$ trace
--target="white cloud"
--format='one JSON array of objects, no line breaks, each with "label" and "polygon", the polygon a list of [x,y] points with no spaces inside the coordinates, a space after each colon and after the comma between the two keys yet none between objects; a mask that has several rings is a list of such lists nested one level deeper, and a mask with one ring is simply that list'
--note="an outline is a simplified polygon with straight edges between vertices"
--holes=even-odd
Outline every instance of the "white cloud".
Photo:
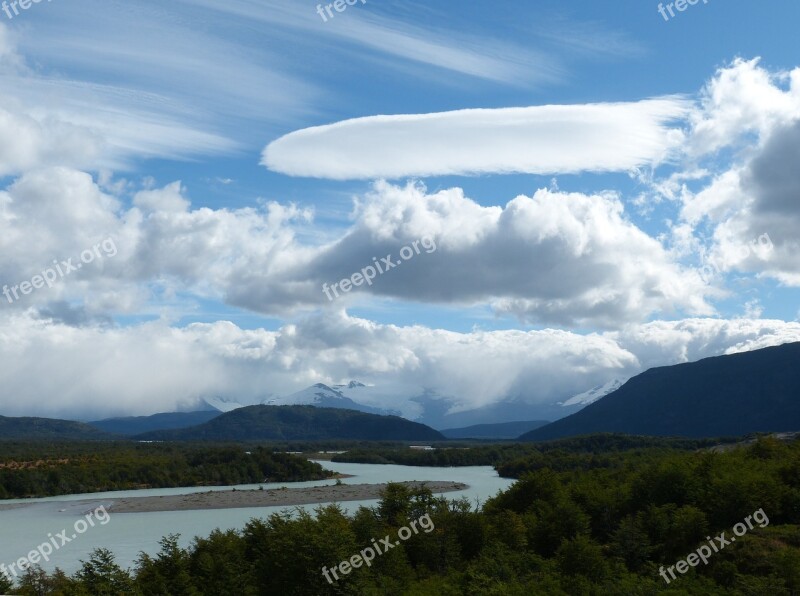
[{"label": "white cloud", "polygon": [[620,198],[608,192],[591,196],[540,189],[531,197],[517,196],[504,207],[483,207],[463,195],[459,188],[429,194],[421,185],[396,186],[380,182],[359,207],[355,229],[316,261],[316,272],[334,282],[359,260],[368,263],[371,256],[397,252],[399,246],[426,235],[437,239],[437,253],[416,260],[411,266],[382,277],[372,288],[372,293],[421,301],[460,304],[492,303],[497,312],[514,314],[523,320],[563,325],[585,324],[616,327],[627,321],[640,321],[655,313],[684,311],[705,315],[714,311],[703,298],[709,291],[694,272],[683,270],[673,263],[662,245],[626,220]]},{"label": "white cloud", "polygon": [[146,212],[155,212],[157,211],[179,213],[188,211],[190,203],[184,196],[185,190],[179,181],[177,181],[161,189],[138,191],[133,198],[133,204]]},{"label": "white cloud", "polygon": [[662,98],[631,103],[546,106],[519,108],[463,110],[429,114],[366,117],[295,131],[269,144],[264,151],[262,163],[272,170],[290,175],[335,179],[367,179],[460,174],[502,173],[559,174],[590,172],[626,171],[639,166],[661,162],[682,141],[682,133],[668,124],[686,115],[689,106],[679,98]]},{"label": "white cloud", "polygon": [[800,68],[789,71],[771,72],[759,64],[759,59],[747,60],[738,59],[718,71],[703,91],[700,103],[691,116],[684,157],[692,164],[705,159],[709,168],[698,189],[690,191],[684,187],[678,198],[681,203],[680,217],[683,223],[675,228],[685,235],[688,228],[692,233],[707,228],[711,232],[708,246],[697,243],[704,262],[722,273],[754,273],[763,277],[772,277],[789,286],[800,286],[800,241],[796,232],[800,226],[800,176],[797,165],[800,154]]},{"label": "white cloud", "polygon": [[206,153],[232,153],[239,145],[192,120],[190,109],[165,106],[165,99],[114,87],[56,80],[25,73],[0,74],[0,96],[3,106],[0,110],[0,175],[15,174],[46,166],[65,166],[93,170],[104,168],[128,168],[134,159],[160,157],[180,158]]},{"label": "white cloud", "polygon": [[[448,22],[446,13],[422,26],[413,6],[403,14],[380,15],[373,5],[368,5],[359,11],[350,10],[345,17],[324,22],[317,14],[314,5],[306,5],[288,0],[232,0],[222,3],[211,0],[180,0],[186,4],[239,17],[251,26],[255,23],[263,24],[277,33],[291,28],[303,34],[307,46],[323,42],[328,47],[354,46],[360,50],[359,60],[372,60],[375,52],[389,56],[399,63],[398,70],[407,62],[484,80],[516,85],[559,81],[563,77],[564,71],[559,59],[554,55],[531,49],[529,44],[512,43],[488,33],[481,35],[435,26],[430,23]],[[578,39],[592,39],[603,32],[593,31],[574,35]]]},{"label": "white cloud", "polygon": [[720,68],[704,89],[700,98],[700,108],[694,111],[692,117],[692,129],[687,150],[692,157],[701,157],[738,144],[744,141],[746,145],[752,145],[753,135],[760,141],[776,126],[800,117],[800,68],[789,72],[770,72],[759,65],[760,58],[750,60],[736,59],[728,66]]},{"label": "white cloud", "polygon": [[276,62],[232,41],[226,41],[193,26],[189,17],[164,13],[163,7],[140,5],[135,12],[121,11],[115,3],[76,0],[76,5],[61,8],[55,3],[22,29],[0,24],[0,175],[20,173],[38,167],[58,165],[92,170],[130,168],[134,160],[161,157],[178,159],[207,154],[231,154],[245,145],[240,133],[236,142],[225,131],[251,130],[241,122],[252,120],[282,122],[288,117],[305,113],[314,88],[290,75],[281,73]]},{"label": "white cloud", "polygon": [[656,321],[641,325],[633,325],[621,331],[609,332],[606,337],[613,339],[623,348],[636,355],[639,368],[645,370],[654,367],[695,361],[706,357],[748,351],[787,343],[800,341],[800,323],[777,320],[746,319],[688,319],[680,321]]},{"label": "white cloud", "polygon": [[381,325],[339,313],[308,318],[275,331],[241,329],[228,321],[172,328],[162,323],[150,323],[122,329],[101,325],[70,326],[48,319],[37,319],[25,314],[0,317],[0,382],[3,387],[0,408],[5,415],[102,416],[151,413],[191,406],[199,396],[223,396],[249,402],[274,394],[287,394],[316,382],[338,383],[354,378],[380,386],[386,395],[395,396],[382,406],[397,408],[401,398],[411,398],[426,390],[442,396],[456,397],[463,409],[493,404],[509,396],[521,396],[530,403],[550,403],[614,378],[624,378],[650,367],[800,340],[800,324],[778,321],[697,319],[678,322],[656,322],[604,335],[582,335],[556,330],[459,333],[428,328]]},{"label": "white cloud", "polygon": [[[383,182],[358,200],[353,225],[328,244],[315,244],[299,231],[314,229],[309,211],[272,202],[260,209],[191,209],[186,190],[179,182],[133,193],[133,208],[123,209],[125,199],[101,190],[88,174],[59,167],[27,173],[0,194],[0,276],[9,286],[31,278],[54,260],[72,256],[108,237],[114,237],[119,253],[101,267],[88,268],[53,289],[44,289],[9,307],[43,306],[54,300],[84,299],[95,309],[116,300],[127,309],[143,307],[148,292],[155,301],[180,293],[216,299],[263,314],[280,315],[329,306],[321,286],[337,282],[388,254],[397,262],[401,248],[427,236],[435,240],[437,251],[419,256],[405,267],[394,269],[336,305],[344,307],[365,296],[438,304],[492,305],[498,313],[511,313],[522,320],[561,325],[581,324],[614,328],[661,313],[713,314],[713,310],[704,297],[712,295],[697,273],[679,268],[661,245],[625,219],[622,204],[614,194],[583,195],[539,190],[531,197],[517,196],[504,207],[483,207],[456,188],[429,193],[420,185],[396,186]],[[33,246],[25,240],[34,237],[47,239]]]}]

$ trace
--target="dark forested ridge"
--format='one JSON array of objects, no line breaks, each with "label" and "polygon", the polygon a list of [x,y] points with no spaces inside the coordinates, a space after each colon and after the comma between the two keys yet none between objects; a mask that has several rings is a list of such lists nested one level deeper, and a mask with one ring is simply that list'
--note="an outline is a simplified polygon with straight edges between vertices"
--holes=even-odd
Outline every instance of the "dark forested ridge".
[{"label": "dark forested ridge", "polygon": [[[434,498],[429,492],[390,485],[377,508],[361,508],[349,517],[337,506],[320,507],[316,515],[288,512],[250,521],[241,531],[216,532],[198,539],[188,548],[178,547],[175,537],[165,537],[159,554],[141,556],[131,572],[118,568],[110,551],[99,550],[72,576],[31,571],[17,588],[0,585],[6,593],[32,594],[239,595],[285,594],[295,596],[361,595],[406,596],[532,595],[537,596],[645,596],[657,594],[709,596],[793,596],[800,593],[800,441],[788,444],[764,437],[753,445],[724,451],[666,452],[616,449],[624,446],[624,438],[609,451],[573,453],[576,457],[611,457],[604,467],[564,466],[563,449],[542,453],[520,464],[521,480],[477,510],[475,503]],[[382,539],[395,540],[400,529],[428,515],[431,529],[399,542],[384,554],[330,584],[322,574]],[[708,543],[707,536],[733,536],[732,529],[757,512],[754,524],[718,552],[711,551],[706,563],[690,566],[667,584],[660,573]]]},{"label": "dark forested ridge", "polygon": [[202,424],[219,416],[221,412],[214,410],[203,410],[205,411],[161,413],[147,416],[113,418],[90,422],[88,424],[102,431],[123,436],[132,436],[152,431],[184,428]]},{"label": "dark forested ridge", "polygon": [[443,435],[449,439],[488,439],[492,440],[503,439],[517,439],[520,435],[545,425],[550,421],[538,421],[528,421],[510,422],[491,424],[482,424],[459,428],[455,428],[445,429],[440,431]]},{"label": "dark forested ridge", "polygon": [[543,457],[550,465],[559,465],[559,461],[574,461],[575,457],[597,454],[614,454],[622,452],[647,451],[662,453],[672,451],[691,451],[735,443],[736,439],[695,439],[631,436],[619,434],[599,434],[537,443],[491,443],[487,444],[462,442],[439,444],[432,450],[413,450],[404,445],[367,445],[359,444],[346,447],[348,451],[333,456],[332,461],[336,462],[441,467],[490,465],[496,467],[504,477],[519,477],[512,472],[513,465],[520,461],[531,462]]},{"label": "dark forested ridge", "polygon": [[446,439],[439,432],[427,426],[395,416],[384,416],[349,410],[308,406],[248,406],[223,414],[204,424],[186,429],[149,432],[135,438],[143,440],[195,441],[293,441],[338,439],[342,440],[409,441],[438,441]]},{"label": "dark forested ridge", "polygon": [[5,443],[0,454],[0,498],[22,498],[133,489],[246,484],[252,483],[314,480],[326,478],[331,475],[318,464],[290,454],[276,453],[267,448],[224,445],[144,444],[138,445],[131,443],[57,444]]},{"label": "dark forested ridge", "polygon": [[112,440],[115,436],[87,424],[66,420],[30,417],[10,417],[0,416],[0,439],[40,441],[49,440]]},{"label": "dark forested ridge", "polygon": [[724,436],[739,436],[755,433],[800,431],[800,342],[780,346],[742,353],[704,359],[697,362],[651,369],[631,379],[619,389],[577,413],[521,436],[520,440],[537,441],[602,432],[615,432],[639,435],[701,437]]}]

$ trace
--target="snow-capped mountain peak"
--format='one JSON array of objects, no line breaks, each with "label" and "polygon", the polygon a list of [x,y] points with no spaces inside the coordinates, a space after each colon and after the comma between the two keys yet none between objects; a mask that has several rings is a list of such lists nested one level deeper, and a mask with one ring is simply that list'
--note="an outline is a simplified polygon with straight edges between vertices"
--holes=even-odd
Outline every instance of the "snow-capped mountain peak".
[{"label": "snow-capped mountain peak", "polygon": [[397,412],[388,410],[378,407],[374,407],[363,404],[360,399],[354,399],[349,396],[367,388],[367,386],[357,381],[351,381],[346,385],[336,385],[332,387],[323,383],[318,383],[300,391],[286,396],[273,398],[262,402],[266,405],[311,405],[319,407],[338,408],[354,410],[370,413],[381,414],[397,414]]},{"label": "snow-capped mountain peak", "polygon": [[345,389],[354,389],[364,387],[366,387],[366,385],[360,382],[355,380],[351,380],[347,385],[337,385],[333,386],[336,388]]},{"label": "snow-capped mountain peak", "polygon": [[244,407],[246,406],[232,399],[223,397],[206,397],[202,399],[205,404],[214,409],[224,413],[240,408]]}]

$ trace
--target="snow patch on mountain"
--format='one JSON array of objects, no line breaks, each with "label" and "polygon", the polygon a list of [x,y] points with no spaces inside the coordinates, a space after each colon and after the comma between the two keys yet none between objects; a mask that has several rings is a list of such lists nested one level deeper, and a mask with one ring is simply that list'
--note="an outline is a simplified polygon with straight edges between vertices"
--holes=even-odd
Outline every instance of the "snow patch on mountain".
[{"label": "snow patch on mountain", "polygon": [[368,413],[388,415],[399,415],[400,412],[370,405],[361,399],[354,399],[354,397],[364,397],[364,390],[369,388],[365,385],[357,381],[351,381],[347,384],[330,386],[322,383],[318,383],[310,387],[286,396],[270,398],[261,402],[266,405],[312,405],[317,407],[340,408],[360,411]]},{"label": "snow patch on mountain", "polygon": [[560,402],[560,405],[565,407],[572,406],[586,406],[604,397],[620,388],[626,382],[618,379],[614,379],[604,384],[594,387],[582,393],[576,395],[563,402]]}]

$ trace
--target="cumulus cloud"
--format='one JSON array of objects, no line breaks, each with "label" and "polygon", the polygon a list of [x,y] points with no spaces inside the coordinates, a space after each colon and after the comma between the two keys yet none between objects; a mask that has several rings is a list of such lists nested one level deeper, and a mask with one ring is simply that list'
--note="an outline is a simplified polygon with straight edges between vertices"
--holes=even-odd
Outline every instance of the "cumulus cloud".
[{"label": "cumulus cloud", "polygon": [[777,128],[769,138],[762,151],[749,163],[744,172],[742,182],[742,191],[749,199],[746,208],[734,214],[720,226],[720,234],[741,241],[756,234],[768,234],[774,247],[763,263],[758,264],[758,270],[789,285],[800,286],[800,238],[797,233],[800,228],[800,172],[797,165],[800,160],[800,118],[792,124]]},{"label": "cumulus cloud", "polygon": [[557,174],[622,171],[663,161],[682,139],[681,131],[670,127],[670,122],[687,115],[688,103],[678,98],[663,98],[630,103],[573,105],[496,109],[475,109],[429,114],[366,117],[295,131],[269,144],[263,152],[262,163],[272,170],[290,175],[335,179],[367,179],[460,174],[504,173]]},{"label": "cumulus cloud", "polygon": [[483,207],[466,197],[459,188],[430,194],[421,186],[411,184],[401,187],[379,182],[360,207],[355,229],[335,245],[327,248],[311,266],[313,270],[333,281],[373,255],[396,253],[399,246],[424,236],[435,238],[439,247],[433,255],[420,256],[413,262],[380,278],[370,290],[375,294],[421,301],[458,304],[491,303],[498,313],[511,313],[523,320],[564,325],[584,324],[616,327],[627,321],[640,321],[657,312],[687,311],[696,314],[709,314],[713,310],[703,298],[709,291],[696,273],[685,271],[673,263],[662,246],[625,219],[620,199],[614,194],[587,195],[539,190],[532,197],[519,196],[503,207]]},{"label": "cumulus cloud", "polygon": [[687,151],[692,157],[701,157],[743,143],[750,146],[753,140],[760,141],[775,127],[800,117],[800,70],[772,72],[760,66],[760,59],[745,60],[740,58],[719,69],[702,91],[698,109],[691,111],[691,130]]},{"label": "cumulus cloud", "polygon": [[109,238],[114,240],[116,251],[112,258],[97,261],[62,279],[51,288],[43,288],[11,304],[0,301],[5,309],[23,309],[46,306],[53,301],[81,301],[94,314],[135,312],[160,294],[170,295],[180,291],[208,297],[222,297],[241,274],[260,268],[265,273],[285,267],[304,253],[303,247],[292,248],[293,232],[288,222],[309,217],[308,213],[290,206],[268,205],[263,209],[215,210],[204,208],[192,210],[184,189],[178,181],[159,189],[147,189],[132,194],[133,207],[125,208],[126,197],[104,192],[88,173],[61,167],[32,171],[20,177],[0,193],[0,282],[12,287],[53,266],[53,262],[77,257],[82,252]]},{"label": "cumulus cloud", "polygon": [[[718,71],[704,90],[699,108],[693,112],[685,149],[687,158],[711,160],[707,179],[696,192],[683,191],[680,218],[693,230],[707,225],[712,232],[710,245],[704,249],[706,263],[718,264],[722,272],[754,273],[775,278],[787,285],[800,286],[800,242],[796,233],[800,225],[800,172],[796,166],[800,158],[800,70],[772,72],[761,66],[758,59],[748,61],[739,59]],[[722,150],[733,156],[722,161],[717,157]]]},{"label": "cumulus cloud", "polygon": [[[4,249],[0,269],[6,284],[28,279],[56,258],[74,255],[106,237],[114,237],[120,253],[101,267],[91,268],[54,291],[46,289],[13,306],[23,308],[51,300],[91,294],[98,306],[121,294],[129,296],[120,303],[133,306],[144,288],[189,292],[265,314],[281,315],[328,305],[322,286],[348,277],[386,255],[399,262],[399,249],[423,238],[433,239],[436,249],[384,274],[370,287],[362,286],[356,294],[408,301],[458,305],[491,305],[500,314],[510,313],[527,322],[615,327],[660,313],[712,314],[707,298],[712,292],[697,274],[676,265],[661,245],[627,220],[618,196],[607,193],[590,196],[541,190],[530,196],[515,197],[504,207],[483,207],[456,188],[430,193],[418,183],[402,186],[380,183],[357,201],[354,224],[333,241],[322,245],[310,243],[297,229],[311,223],[311,213],[291,205],[267,204],[264,208],[231,210],[193,209],[180,182],[134,193],[130,209],[121,208],[122,201],[100,189],[89,175],[60,167],[23,175],[0,195],[0,228]],[[36,236],[48,239],[30,250],[25,239]],[[355,294],[342,298],[341,305],[348,305]]]}]

